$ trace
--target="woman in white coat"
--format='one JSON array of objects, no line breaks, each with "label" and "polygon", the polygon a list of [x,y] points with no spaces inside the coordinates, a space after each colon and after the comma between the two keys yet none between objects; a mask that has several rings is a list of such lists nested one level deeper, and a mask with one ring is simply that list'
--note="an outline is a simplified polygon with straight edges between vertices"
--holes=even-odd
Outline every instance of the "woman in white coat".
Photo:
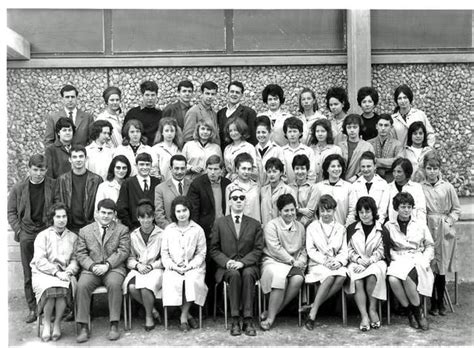
[{"label": "woman in white coat", "polygon": [[163,265],[165,269],[163,276],[163,306],[181,306],[180,325],[180,330],[186,332],[191,328],[198,328],[198,323],[189,312],[190,307],[193,302],[200,306],[204,305],[208,290],[205,281],[205,275],[206,239],[203,229],[196,223],[190,219],[191,204],[188,198],[183,196],[179,196],[174,199],[171,205],[171,220],[174,222],[167,226],[163,234],[161,253]]},{"label": "woman in white coat", "polygon": [[400,192],[393,198],[393,205],[398,214],[396,220],[384,224],[388,231],[385,235],[384,244],[386,248],[385,255],[389,265],[387,274],[391,288],[401,305],[407,310],[410,326],[424,330],[428,330],[428,324],[421,307],[420,295],[430,297],[432,293],[434,278],[430,263],[434,256],[434,244],[433,239],[425,221],[416,220],[411,217],[415,202],[413,196],[407,192]]},{"label": "woman in white coat", "polygon": [[316,316],[319,308],[323,303],[341,289],[347,274],[347,252],[346,231],[343,225],[337,222],[335,218],[335,214],[337,203],[332,196],[327,194],[320,197],[318,208],[318,215],[319,219],[312,222],[307,228],[306,241],[306,247],[308,254],[308,272],[305,278],[306,283],[318,283],[315,298],[312,304],[308,318],[305,323],[305,327],[309,330],[313,330]]},{"label": "woman in white coat", "polygon": [[[75,292],[74,290],[76,282],[75,276],[79,270],[79,266],[76,260],[73,252],[75,243],[77,239],[77,235],[66,228],[68,217],[67,208],[64,203],[55,203],[48,213],[48,220],[52,222],[52,226],[45,230],[39,233],[34,242],[34,255],[30,264],[32,271],[32,284],[38,306],[38,316],[43,310],[44,316],[43,325],[44,325],[41,338],[45,342],[50,340],[57,341],[61,336],[61,322],[64,311],[68,302],[72,306],[72,296]],[[51,336],[51,322],[53,311],[55,309],[55,318]]]},{"label": "woman in white coat", "polygon": [[[355,300],[362,318],[359,328],[362,331],[368,331],[370,328],[377,329],[381,326],[381,322],[377,312],[377,308],[378,300],[386,300],[386,274],[387,264],[383,261],[384,255],[384,250],[382,236],[382,227],[378,221],[378,210],[374,198],[367,196],[363,196],[358,201],[356,205],[356,221],[347,228],[348,257],[349,261],[348,268],[348,274],[350,278],[349,286],[345,289],[348,294],[355,294]],[[369,303],[369,309],[367,312],[367,298]]]},{"label": "woman in white coat", "polygon": [[154,319],[160,319],[159,312],[155,309],[154,304],[156,298],[161,298],[161,292],[163,273],[163,267],[161,259],[161,249],[162,229],[154,224],[154,216],[155,208],[149,199],[141,199],[138,203],[136,212],[140,227],[131,232],[131,251],[127,262],[127,266],[130,270],[123,283],[124,294],[130,291],[132,298],[144,306],[145,312],[145,330],[148,331],[154,329],[155,325]]}]

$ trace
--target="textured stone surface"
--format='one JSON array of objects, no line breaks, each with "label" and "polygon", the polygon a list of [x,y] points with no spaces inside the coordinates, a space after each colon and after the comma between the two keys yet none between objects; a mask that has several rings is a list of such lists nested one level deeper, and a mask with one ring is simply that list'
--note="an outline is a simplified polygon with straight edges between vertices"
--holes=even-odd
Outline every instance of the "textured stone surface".
[{"label": "textured stone surface", "polygon": [[414,95],[413,106],[425,112],[436,132],[436,142],[435,147],[443,159],[443,166],[442,171],[445,178],[454,185],[458,193],[463,196],[473,195],[474,176],[472,172],[473,166],[472,159],[473,153],[472,138],[474,110],[474,97],[472,65],[466,64],[425,64],[407,65],[379,65],[373,66],[372,76],[373,86],[379,91],[380,97],[378,111],[392,113],[396,105],[393,98],[393,92],[400,84],[405,83],[412,89]]},{"label": "textured stone surface", "polygon": [[[227,84],[232,80],[240,80],[245,86],[244,104],[254,107],[258,112],[266,109],[260,96],[264,86],[270,83],[278,83],[284,88],[286,101],[283,108],[293,114],[298,112],[298,92],[306,85],[315,91],[321,112],[328,115],[324,99],[327,89],[332,86],[342,86],[347,88],[346,66],[330,65],[326,66],[276,66],[254,67],[212,67],[93,69],[7,69],[8,127],[8,188],[26,174],[27,162],[30,154],[43,151],[44,123],[45,115],[60,107],[59,91],[63,84],[72,83],[80,90],[79,103],[81,108],[93,113],[99,113],[103,108],[102,91],[109,85],[115,85],[122,89],[123,95],[122,108],[126,110],[139,104],[141,98],[139,83],[149,78],[158,82],[159,90],[159,107],[163,108],[166,104],[175,99],[177,82],[188,78],[195,84],[196,99],[199,95],[200,84],[207,80],[214,80],[219,87],[216,109],[224,107]],[[474,145],[471,141],[474,113],[474,98],[472,66],[467,64],[434,64],[428,65],[373,65],[373,84],[380,92],[379,112],[392,112],[395,105],[393,101],[393,91],[400,83],[407,83],[414,91],[414,106],[426,112],[437,133],[437,147],[445,160],[444,174],[462,196],[473,195],[474,170],[472,159]]]}]

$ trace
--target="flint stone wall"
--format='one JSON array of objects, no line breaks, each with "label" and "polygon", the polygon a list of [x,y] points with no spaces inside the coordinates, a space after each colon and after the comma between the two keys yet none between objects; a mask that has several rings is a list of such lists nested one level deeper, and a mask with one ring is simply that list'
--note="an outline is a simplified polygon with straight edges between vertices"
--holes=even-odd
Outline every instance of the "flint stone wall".
[{"label": "flint stone wall", "polygon": [[[216,110],[225,105],[225,95],[227,84],[233,80],[240,80],[245,86],[244,103],[259,111],[267,109],[261,100],[261,92],[268,83],[279,83],[284,90],[286,99],[283,108],[293,114],[298,114],[298,94],[302,87],[310,87],[315,91],[320,111],[328,115],[324,97],[327,89],[332,86],[340,86],[347,88],[346,66],[330,65],[310,66],[236,67],[130,68],[91,69],[7,69],[8,155],[8,188],[26,175],[29,155],[44,151],[43,139],[46,115],[61,107],[59,91],[65,83],[75,84],[79,91],[79,108],[97,115],[105,106],[102,97],[103,90],[111,84],[122,89],[122,110],[127,110],[139,104],[141,96],[139,89],[140,82],[147,79],[156,80],[159,86],[158,103],[160,109],[175,99],[176,87],[179,80],[188,79],[193,82],[197,92],[201,83],[207,80],[214,80],[219,86]],[[443,175],[454,185],[461,196],[471,196],[474,177],[472,158],[474,147],[471,136],[474,125],[474,100],[472,64],[424,64],[418,65],[373,65],[373,86],[380,92],[380,100],[377,112],[392,112],[395,105],[393,101],[393,91],[400,83],[407,83],[414,91],[414,106],[426,112],[437,134],[436,148],[440,151],[444,161]]]}]

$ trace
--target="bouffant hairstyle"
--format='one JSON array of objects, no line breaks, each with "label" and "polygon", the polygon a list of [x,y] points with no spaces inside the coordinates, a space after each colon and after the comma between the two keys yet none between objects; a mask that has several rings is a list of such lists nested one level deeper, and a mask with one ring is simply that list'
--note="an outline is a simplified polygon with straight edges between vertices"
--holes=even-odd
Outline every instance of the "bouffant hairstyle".
[{"label": "bouffant hairstyle", "polygon": [[58,134],[61,130],[63,128],[67,128],[71,127],[72,129],[73,135],[75,134],[76,130],[76,128],[73,122],[70,118],[66,117],[60,117],[57,121],[55,125],[55,133]]},{"label": "bouffant hairstyle", "polygon": [[296,166],[305,166],[308,171],[310,167],[310,162],[308,157],[306,155],[302,154],[297,154],[293,159],[292,163],[292,167],[294,170]]},{"label": "bouffant hairstyle", "polygon": [[377,206],[375,201],[372,197],[368,196],[364,196],[360,198],[359,199],[356,204],[356,219],[357,221],[361,221],[359,214],[362,209],[371,210],[374,222],[378,220],[379,219]]},{"label": "bouffant hairstyle", "polygon": [[102,95],[105,103],[107,106],[110,96],[117,94],[121,100],[122,93],[121,91],[118,87],[112,86],[110,86],[105,89]]},{"label": "bouffant hairstyle", "polygon": [[242,139],[247,139],[250,137],[249,130],[247,123],[240,118],[238,116],[237,118],[229,120],[226,124],[224,129],[225,139],[225,140],[230,143],[233,141],[230,137],[230,127],[233,123],[235,126],[237,130],[240,134]]},{"label": "bouffant hairstyle", "polygon": [[170,217],[173,222],[177,223],[176,212],[176,206],[181,205],[182,205],[188,209],[191,215],[191,213],[192,207],[191,202],[187,196],[178,196],[173,200],[171,204],[171,208]]},{"label": "bouffant hairstyle", "polygon": [[330,110],[329,103],[329,102],[331,98],[335,98],[340,101],[343,105],[343,111],[346,112],[350,109],[350,105],[347,93],[345,89],[341,87],[332,87],[327,91],[326,98],[326,105],[329,111]]},{"label": "bouffant hairstyle", "polygon": [[285,139],[286,138],[286,134],[288,129],[290,128],[293,129],[297,129],[300,133],[300,138],[302,137],[303,133],[303,122],[298,118],[293,116],[293,117],[286,118],[284,121],[283,127],[283,131],[285,135]]},{"label": "bouffant hairstyle", "polygon": [[264,126],[270,133],[271,131],[271,122],[269,117],[264,115],[256,118],[256,128],[259,126]]},{"label": "bouffant hairstyle", "polygon": [[106,179],[107,181],[111,181],[113,180],[115,176],[115,172],[114,172],[116,164],[120,162],[124,163],[127,167],[127,171],[125,176],[124,179],[128,178],[130,176],[131,172],[131,165],[127,157],[123,155],[116,155],[112,160],[109,166]]},{"label": "bouffant hairstyle", "polygon": [[316,135],[315,136],[317,126],[323,127],[326,130],[327,134],[326,143],[329,144],[334,144],[334,139],[331,124],[327,119],[318,119],[312,124],[311,129],[311,135],[310,144],[313,145],[317,145],[318,141]]},{"label": "bouffant hairstyle", "polygon": [[328,155],[324,161],[322,166],[323,176],[324,179],[328,179],[329,177],[328,169],[332,161],[337,160],[341,166],[342,168],[341,174],[340,178],[343,178],[345,174],[346,166],[344,158],[341,155],[337,154],[330,154],[332,155]]},{"label": "bouffant hairstyle", "polygon": [[406,178],[410,178],[413,173],[413,166],[411,162],[411,161],[406,158],[403,158],[399,157],[393,162],[391,168],[392,172],[398,166],[400,166],[402,169],[404,173]]},{"label": "bouffant hairstyle", "polygon": [[292,194],[287,193],[279,196],[277,200],[277,207],[278,211],[281,211],[285,206],[289,204],[293,204],[296,209],[296,203],[295,199]]},{"label": "bouffant hairstyle", "polygon": [[265,104],[269,103],[268,102],[268,96],[270,95],[274,97],[278,97],[280,101],[280,104],[284,104],[285,100],[284,96],[284,92],[282,88],[279,85],[275,84],[269,84],[263,89],[262,94],[262,99]]},{"label": "bouffant hairstyle", "polygon": [[407,145],[410,146],[413,144],[412,135],[420,129],[422,129],[424,135],[422,143],[422,147],[426,147],[428,146],[427,139],[427,131],[425,126],[423,122],[419,121],[417,121],[412,123],[409,127],[407,135]]},{"label": "bouffant hairstyle", "polygon": [[302,96],[305,93],[310,93],[313,99],[314,99],[313,110],[314,111],[318,110],[319,108],[314,91],[309,88],[306,87],[302,89],[298,97],[299,112],[302,114],[304,113],[304,109],[301,102]]},{"label": "bouffant hairstyle", "polygon": [[109,121],[105,120],[97,120],[90,125],[89,131],[89,135],[90,139],[94,141],[94,140],[98,139],[104,127],[109,127],[110,133],[112,133],[113,127],[111,123]]},{"label": "bouffant hairstyle", "polygon": [[361,106],[362,101],[368,96],[370,96],[374,104],[376,107],[379,101],[379,95],[376,89],[372,87],[363,87],[358,90],[357,97],[357,101],[359,106]]},{"label": "bouffant hairstyle", "polygon": [[393,207],[395,211],[397,211],[400,205],[403,204],[408,204],[412,206],[413,208],[415,205],[414,199],[413,197],[410,193],[402,191],[396,194],[392,201]]}]

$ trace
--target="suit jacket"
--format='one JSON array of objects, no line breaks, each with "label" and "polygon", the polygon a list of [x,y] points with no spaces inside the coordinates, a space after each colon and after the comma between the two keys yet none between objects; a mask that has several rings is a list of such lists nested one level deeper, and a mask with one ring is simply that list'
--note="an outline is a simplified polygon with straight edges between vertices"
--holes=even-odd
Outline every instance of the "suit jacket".
[{"label": "suit jacket", "polygon": [[108,262],[110,266],[109,272],[117,272],[121,274],[125,277],[126,273],[125,263],[130,253],[130,238],[129,229],[125,226],[119,223],[112,221],[109,226],[102,242],[102,233],[101,228],[96,221],[80,229],[75,248],[75,254],[78,262],[85,273],[91,272],[92,267],[96,264],[100,264]]},{"label": "suit jacket", "polygon": [[46,175],[52,178],[56,179],[61,175],[71,170],[71,164],[69,161],[69,153],[66,149],[64,145],[57,138],[54,143],[48,146],[45,150],[45,157],[47,165],[47,170]]},{"label": "suit jacket", "polygon": [[[156,223],[159,227],[163,229],[172,222],[171,219],[171,204],[174,199],[180,195],[172,181],[172,179],[169,179],[159,185],[155,189],[155,219]],[[188,191],[190,186],[190,182],[185,178],[183,181],[183,195],[186,195]]]},{"label": "suit jacket", "polygon": [[18,183],[12,188],[8,197],[7,209],[8,211],[8,221],[15,234],[14,237],[16,242],[20,242],[20,233],[21,231],[33,237],[38,233],[47,227],[47,220],[46,215],[53,203],[54,199],[56,180],[45,176],[44,183],[44,200],[45,198],[42,220],[42,224],[36,225],[31,219],[31,207],[29,187],[29,177]]},{"label": "suit jacket", "polygon": [[[210,180],[207,173],[196,178],[190,185],[187,195],[191,202],[192,208],[191,215],[191,219],[198,223],[204,230],[207,240],[210,240],[211,230],[215,220],[215,202]],[[226,210],[226,201],[225,194],[227,186],[232,182],[229,179],[222,177],[220,182],[222,195],[222,213],[225,214]]]},{"label": "suit jacket", "polygon": [[245,267],[255,267],[258,273],[259,266],[258,265],[264,247],[263,234],[260,222],[252,218],[245,215],[242,216],[239,238],[237,236],[231,214],[217,219],[212,229],[210,252],[211,256],[218,266],[216,273],[216,282],[220,282],[226,269],[227,262],[232,259],[243,263]]},{"label": "suit jacket", "polygon": [[119,192],[119,196],[117,202],[117,215],[122,224],[126,225],[132,231],[141,225],[140,224],[136,215],[136,211],[137,205],[140,199],[147,198],[152,202],[154,202],[155,187],[160,183],[160,179],[150,176],[150,187],[148,191],[144,192],[141,187],[136,176],[128,178],[123,182]]},{"label": "suit jacket", "polygon": [[[84,146],[88,145],[89,139],[89,129],[90,125],[94,122],[94,117],[90,114],[83,111],[79,109],[77,109],[76,119],[74,124],[76,128],[75,133],[73,139],[73,144],[80,144]],[[53,144],[56,138],[55,125],[60,117],[69,117],[66,112],[63,108],[47,116],[46,120],[45,139],[44,143],[45,147],[51,144]]]},{"label": "suit jacket", "polygon": [[257,145],[256,132],[256,111],[249,107],[243,105],[239,105],[232,115],[228,119],[226,115],[227,107],[220,109],[217,114],[217,118],[219,127],[219,131],[222,151],[224,151],[225,147],[231,143],[225,141],[225,127],[226,123],[237,118],[237,117],[243,120],[247,124],[250,137],[246,140],[253,145]]}]

